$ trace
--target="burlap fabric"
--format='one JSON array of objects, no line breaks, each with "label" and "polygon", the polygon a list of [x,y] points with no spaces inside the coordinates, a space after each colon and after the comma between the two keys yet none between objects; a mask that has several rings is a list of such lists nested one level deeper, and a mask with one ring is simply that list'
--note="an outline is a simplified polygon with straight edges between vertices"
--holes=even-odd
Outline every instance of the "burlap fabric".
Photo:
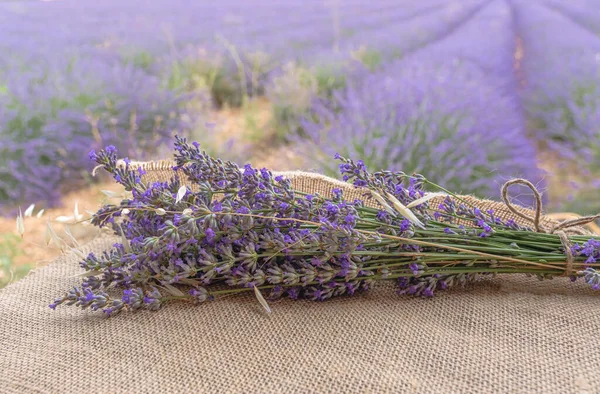
[{"label": "burlap fabric", "polygon": [[[72,254],[61,258],[0,292],[0,393],[66,393],[77,392],[110,393],[401,393],[597,393],[600,386],[600,348],[597,335],[600,331],[599,296],[580,284],[562,278],[540,283],[534,278],[507,276],[477,283],[468,288],[448,291],[429,300],[396,295],[390,286],[381,286],[361,295],[320,302],[286,300],[271,304],[274,313],[267,316],[253,296],[236,296],[197,306],[173,304],[157,312],[124,313],[110,318],[94,313],[66,307],[52,311],[47,306],[55,296],[77,283],[78,259]],[[101,252],[117,239],[102,238],[88,245],[85,251]]]},{"label": "burlap fabric", "polygon": [[[392,285],[383,284],[363,294],[320,302],[284,300],[270,304],[274,312],[268,316],[252,295],[234,296],[197,306],[174,304],[156,312],[123,313],[111,318],[74,308],[60,307],[54,312],[46,306],[53,298],[79,282],[74,276],[81,272],[76,255],[69,254],[0,291],[0,393],[57,393],[68,392],[131,393],[200,392],[229,393],[246,392],[269,393],[481,393],[500,392],[523,393],[600,393],[599,296],[582,283],[571,283],[566,277],[542,282],[522,276],[500,276],[483,280],[465,288],[442,292],[431,300],[396,295]],[[118,239],[104,236],[85,246],[83,252],[100,252],[109,248]]]}]

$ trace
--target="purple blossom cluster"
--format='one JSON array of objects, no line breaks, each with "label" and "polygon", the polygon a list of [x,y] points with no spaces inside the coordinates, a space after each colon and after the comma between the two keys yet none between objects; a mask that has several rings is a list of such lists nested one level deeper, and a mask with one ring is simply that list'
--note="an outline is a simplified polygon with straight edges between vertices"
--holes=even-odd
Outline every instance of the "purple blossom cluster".
[{"label": "purple blossom cluster", "polygon": [[[80,266],[90,273],[82,283],[51,304],[52,309],[61,304],[102,309],[109,314],[125,309],[145,308],[153,310],[169,300],[181,298],[197,303],[211,299],[220,292],[208,290],[210,285],[217,284],[246,288],[269,288],[273,299],[284,295],[320,300],[369,288],[375,279],[393,277],[393,273],[419,275],[425,266],[410,261],[397,265],[394,272],[378,261],[375,256],[398,247],[397,243],[379,239],[375,242],[360,230],[373,225],[365,217],[363,201],[345,202],[342,190],[334,190],[334,199],[325,199],[319,195],[298,195],[291,187],[289,180],[263,169],[259,171],[248,165],[241,169],[233,163],[215,159],[200,151],[197,144],[187,145],[184,139],[178,138],[176,144],[176,165],[172,181],[146,185],[141,181],[145,171],[130,169],[128,159],[125,166],[118,166],[116,149],[111,146],[97,153],[92,150],[90,157],[110,172],[116,180],[132,192],[133,199],[122,201],[119,206],[106,205],[94,215],[93,223],[101,227],[110,225],[124,240],[99,256],[90,253]],[[402,204],[407,204],[424,195],[423,178],[393,172],[369,173],[361,160],[356,162],[339,157],[340,169],[345,179],[357,186],[373,188],[391,196]],[[415,231],[413,223],[396,214],[371,209],[377,233],[410,237]],[[126,288],[120,298],[111,297],[102,289],[116,285]],[[446,274],[439,282],[440,289],[465,280]],[[428,218],[426,202],[413,210],[426,222]],[[423,288],[410,294],[429,296],[434,292]],[[404,245],[399,248],[415,252],[420,250],[417,245]],[[185,294],[174,285],[192,286],[191,290]],[[181,178],[187,179],[195,188],[182,186]]]},{"label": "purple blossom cluster", "polygon": [[593,264],[597,263],[600,258],[600,241],[593,239],[591,239],[582,244],[575,244],[571,249],[574,256],[581,256],[586,257],[585,264]]},{"label": "purple blossom cluster", "polygon": [[600,272],[596,269],[589,267],[583,271],[583,273],[585,282],[592,287],[593,290],[600,290]]},{"label": "purple blossom cluster", "polygon": [[[215,159],[200,151],[197,144],[187,145],[184,139],[177,138],[174,177],[171,181],[145,185],[141,179],[145,172],[130,170],[127,159],[125,167],[118,167],[116,149],[111,146],[97,153],[92,151],[89,156],[109,171],[116,180],[133,193],[133,199],[122,201],[120,206],[106,205],[94,215],[93,224],[100,226],[112,225],[116,233],[122,235],[124,241],[100,256],[91,254],[81,262],[81,267],[92,273],[82,284],[55,301],[51,307],[63,304],[103,309],[108,315],[125,307],[155,309],[171,297],[185,297],[196,302],[208,300],[220,292],[207,291],[208,285],[219,284],[243,288],[266,287],[271,289],[271,299],[283,296],[320,300],[369,288],[378,270],[368,266],[369,257],[355,253],[365,249],[366,236],[358,232],[360,216],[357,210],[363,202],[345,202],[342,190],[336,190],[334,200],[327,200],[318,195],[296,195],[289,181],[264,169],[259,171],[247,165],[241,170],[236,164]],[[373,178],[361,164],[349,161],[345,165],[359,184],[372,177],[373,182],[408,203],[410,196],[421,196],[422,183],[415,181],[404,187],[401,180],[389,174]],[[101,289],[112,285],[126,287],[120,299],[112,299]],[[389,224],[405,229],[398,234],[409,234],[413,226],[400,218],[388,218]],[[186,296],[173,285],[193,286]],[[180,182],[184,177],[200,191],[194,191]]]},{"label": "purple blossom cluster", "polygon": [[[54,301],[50,308],[63,304],[103,311],[109,315],[125,309],[158,309],[164,304],[176,300],[201,303],[222,295],[254,290],[261,303],[266,304],[261,291],[269,291],[271,300],[282,297],[324,300],[370,288],[377,280],[398,279],[399,293],[428,297],[451,286],[462,285],[499,267],[496,260],[483,261],[478,250],[488,250],[485,240],[490,239],[494,248],[501,250],[503,243],[508,243],[504,253],[538,261],[564,256],[559,242],[537,242],[532,231],[496,217],[493,211],[484,212],[448,197],[437,207],[430,207],[426,200],[414,202],[425,197],[424,185],[431,183],[422,176],[389,171],[370,173],[362,160],[355,161],[338,156],[340,172],[346,181],[365,190],[364,199],[347,202],[341,189],[334,189],[331,198],[295,191],[288,180],[265,169],[257,170],[249,164],[241,168],[234,163],[214,158],[201,151],[197,143],[188,145],[184,138],[176,137],[175,164],[171,181],[146,184],[142,169],[134,169],[128,159],[119,160],[114,146],[90,152],[89,157],[106,170],[133,195],[118,205],[105,205],[93,216],[92,223],[100,227],[111,227],[121,240],[100,255],[90,254],[79,263],[86,272],[82,283]],[[587,256],[595,258],[600,240],[588,239],[586,243],[573,249],[578,262]],[[446,257],[444,242],[465,248],[453,257]],[[380,209],[364,205],[368,198],[376,198]],[[562,273],[551,265],[541,276]],[[457,220],[474,223],[468,226],[457,225]],[[116,295],[113,285],[121,289],[121,294]],[[589,282],[588,273],[580,273]]]}]

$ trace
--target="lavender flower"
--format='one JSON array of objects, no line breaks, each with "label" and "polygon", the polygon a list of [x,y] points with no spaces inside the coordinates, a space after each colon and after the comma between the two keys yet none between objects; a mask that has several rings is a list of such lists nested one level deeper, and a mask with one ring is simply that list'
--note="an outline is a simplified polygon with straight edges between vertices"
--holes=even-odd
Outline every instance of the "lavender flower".
[{"label": "lavender flower", "polygon": [[593,290],[600,290],[600,272],[599,272],[595,269],[587,267],[582,273],[584,277],[585,282],[591,286]]},{"label": "lavender flower", "polygon": [[593,264],[597,263],[600,258],[600,241],[593,239],[591,239],[582,244],[576,244],[571,248],[572,252],[575,256],[586,256],[585,265]]}]

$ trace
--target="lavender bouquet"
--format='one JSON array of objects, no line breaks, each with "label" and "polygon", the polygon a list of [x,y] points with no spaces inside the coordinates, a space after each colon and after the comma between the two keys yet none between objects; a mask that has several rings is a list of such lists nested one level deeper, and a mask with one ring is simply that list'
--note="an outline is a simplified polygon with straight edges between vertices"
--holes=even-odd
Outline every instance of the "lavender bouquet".
[{"label": "lavender bouquet", "polygon": [[[168,303],[178,301],[200,303],[234,293],[253,292],[264,307],[270,311],[265,295],[272,300],[282,297],[322,300],[369,289],[378,281],[395,280],[400,294],[429,297],[438,291],[466,283],[484,275],[507,273],[535,275],[542,279],[568,275],[573,280],[581,278],[596,290],[600,290],[600,273],[595,267],[600,256],[600,238],[589,235],[566,235],[564,228],[578,223],[562,223],[551,229],[542,228],[537,215],[530,227],[518,220],[502,219],[491,210],[483,211],[421,176],[389,171],[369,172],[363,163],[336,156],[343,179],[364,191],[363,198],[350,201],[341,189],[334,189],[331,198],[317,194],[307,194],[293,188],[290,180],[264,169],[258,170],[247,164],[242,170],[236,164],[211,157],[200,149],[197,143],[188,146],[185,139],[176,138],[172,180],[149,184],[144,179],[144,170],[135,167],[126,159],[119,161],[114,147],[90,153],[91,157],[131,193],[131,198],[122,200],[119,205],[105,205],[92,217],[92,224],[111,228],[122,240],[101,255],[90,254],[79,263],[85,271],[82,283],[54,301],[50,308],[63,304],[103,311],[109,315],[125,310],[147,309],[156,310]],[[425,193],[425,187],[437,189],[439,193]],[[511,207],[517,218],[522,212]]]}]

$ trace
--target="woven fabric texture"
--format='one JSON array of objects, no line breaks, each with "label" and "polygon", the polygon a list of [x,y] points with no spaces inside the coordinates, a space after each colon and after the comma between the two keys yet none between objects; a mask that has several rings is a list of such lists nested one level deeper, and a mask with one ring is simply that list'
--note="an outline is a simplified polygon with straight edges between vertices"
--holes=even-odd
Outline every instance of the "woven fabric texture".
[{"label": "woven fabric texture", "polygon": [[[396,295],[392,285],[383,284],[360,295],[321,302],[283,300],[271,304],[274,313],[267,315],[253,296],[234,296],[200,305],[172,304],[156,312],[142,311],[106,318],[102,314],[66,307],[51,311],[47,305],[58,294],[77,283],[78,259],[71,253],[0,291],[0,393],[67,393],[76,392],[109,393],[398,393],[596,393],[600,387],[598,334],[600,330],[599,297],[586,287],[563,278],[542,282],[522,276],[501,276],[480,281],[464,289],[453,289],[428,300]],[[110,247],[116,238],[99,238],[85,248],[84,252],[100,252]]]}]

